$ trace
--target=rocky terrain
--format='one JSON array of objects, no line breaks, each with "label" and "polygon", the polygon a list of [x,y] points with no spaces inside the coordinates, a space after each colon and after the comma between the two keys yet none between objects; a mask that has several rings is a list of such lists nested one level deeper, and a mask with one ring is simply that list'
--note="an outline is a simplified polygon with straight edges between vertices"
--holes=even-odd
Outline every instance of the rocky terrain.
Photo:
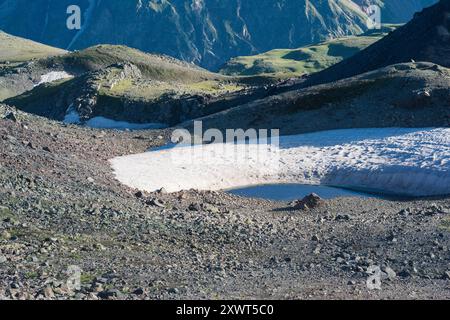
[{"label": "rocky terrain", "polygon": [[[2,53],[0,63],[0,160],[0,299],[79,299],[84,300],[135,299],[450,299],[450,197],[422,198],[337,198],[327,201],[314,194],[290,203],[244,198],[221,191],[188,190],[169,193],[164,188],[152,193],[132,189],[119,183],[111,167],[110,158],[141,153],[171,143],[171,131],[177,127],[192,128],[192,119],[203,120],[203,128],[280,128],[283,135],[342,128],[395,127],[448,127],[450,123],[450,73],[448,59],[449,42],[446,32],[450,0],[441,0],[439,4],[420,13],[409,23],[351,57],[315,75],[280,80],[274,75],[229,76],[212,72],[165,55],[150,54],[124,46],[100,45],[68,53],[37,45],[37,52],[19,50],[24,56],[15,61],[14,45]],[[13,28],[20,34],[64,47],[84,48],[94,41],[129,44],[142,49],[173,53],[185,60],[212,66],[231,55],[261,52],[288,43],[292,49],[319,39],[360,32],[367,16],[351,1],[323,1],[318,5],[311,1],[259,1],[256,12],[252,1],[211,2],[161,1],[81,1],[87,22],[79,33],[71,33],[61,27],[68,2],[33,1],[23,15],[24,1],[0,0],[0,28]],[[99,116],[132,123],[162,122],[170,129],[141,130],[101,130],[82,125]],[[152,27],[135,33],[136,23],[177,31],[172,35]],[[303,23],[316,32],[296,34]],[[275,12],[273,24],[268,24],[263,12]],[[288,18],[300,10],[302,14],[293,25]],[[428,146],[420,152],[434,161],[436,154],[427,155]],[[30,15],[43,23],[29,25]],[[332,57],[326,44],[324,54],[316,57]],[[428,2],[411,1],[411,7]],[[437,166],[448,164],[445,156]],[[69,116],[78,121],[66,121]]]},{"label": "rocky terrain", "polygon": [[[328,200],[306,199],[302,202],[288,203],[242,198],[219,192],[200,192],[193,190],[170,194],[161,191],[149,194],[127,189],[115,181],[107,160],[111,157],[138,152],[166,143],[169,131],[106,131],[65,125],[21,112],[3,104],[0,108],[0,298],[5,299],[161,299],[227,298],[332,299],[428,299],[449,298],[450,272],[448,263],[450,256],[450,203],[449,199],[394,200],[353,198]],[[381,269],[381,289],[368,289],[367,282],[376,265]],[[77,289],[70,286],[74,268],[81,271],[81,286]]]},{"label": "rocky terrain", "polygon": [[[450,125],[450,70],[437,64],[422,62],[394,65],[361,75],[339,81],[298,90],[289,90],[285,93],[277,94],[202,118],[204,128],[214,128],[225,129],[230,127],[249,128],[280,128],[281,135],[288,135],[315,131],[350,128],[417,127],[428,127],[441,126],[446,127]],[[188,121],[181,125],[187,128],[193,128],[193,121]]]}]

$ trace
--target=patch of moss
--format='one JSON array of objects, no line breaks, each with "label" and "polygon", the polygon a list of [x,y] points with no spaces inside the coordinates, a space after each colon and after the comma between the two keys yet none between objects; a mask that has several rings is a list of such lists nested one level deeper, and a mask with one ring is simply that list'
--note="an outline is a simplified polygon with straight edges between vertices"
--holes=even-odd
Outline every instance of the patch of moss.
[{"label": "patch of moss", "polygon": [[80,280],[81,284],[85,284],[84,285],[92,283],[96,277],[95,275],[91,273],[87,273],[83,272],[80,277]]},{"label": "patch of moss", "polygon": [[28,279],[35,279],[39,277],[39,273],[35,271],[30,271],[26,273],[25,272],[25,277]]},{"label": "patch of moss", "polygon": [[202,93],[217,93],[215,94],[226,92],[232,92],[237,91],[243,89],[243,86],[236,84],[224,83],[216,81],[204,81],[200,82],[196,82],[186,86],[187,89],[195,92]]},{"label": "patch of moss", "polygon": [[0,206],[0,219],[12,218],[13,217],[13,213],[12,212],[9,208],[4,206]]},{"label": "patch of moss", "polygon": [[450,218],[446,218],[448,219],[444,219],[444,221],[442,221],[441,225],[441,229],[447,232],[450,232]]}]

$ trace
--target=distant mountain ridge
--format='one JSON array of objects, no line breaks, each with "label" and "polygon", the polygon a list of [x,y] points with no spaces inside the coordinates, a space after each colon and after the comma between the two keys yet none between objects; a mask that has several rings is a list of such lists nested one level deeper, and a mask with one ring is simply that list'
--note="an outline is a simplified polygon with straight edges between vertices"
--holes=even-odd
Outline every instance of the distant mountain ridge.
[{"label": "distant mountain ridge", "polygon": [[[0,0],[0,29],[12,34],[64,49],[82,49],[98,44],[118,44],[125,45],[145,51],[165,54],[215,70],[232,57],[259,53],[276,48],[294,48],[341,36],[359,34],[367,29],[367,15],[351,0],[309,1],[311,0],[245,0],[122,0]],[[67,7],[74,4],[79,5],[83,13],[81,31],[68,30],[66,26]]]}]

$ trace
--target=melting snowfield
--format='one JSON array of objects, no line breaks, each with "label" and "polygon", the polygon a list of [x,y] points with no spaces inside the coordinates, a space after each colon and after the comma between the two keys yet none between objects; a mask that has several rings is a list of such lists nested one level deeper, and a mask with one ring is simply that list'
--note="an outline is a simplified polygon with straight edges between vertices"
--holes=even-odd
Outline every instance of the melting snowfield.
[{"label": "melting snowfield", "polygon": [[254,185],[289,183],[327,185],[405,196],[429,196],[450,194],[450,128],[407,129],[403,128],[383,128],[381,129],[357,129],[339,130],[280,137],[279,146],[263,144],[259,144],[254,141],[248,144],[215,144],[177,147],[128,156],[114,158],[110,161],[117,179],[126,185],[138,189],[152,192],[164,187],[169,193],[187,189],[212,190],[222,190]]}]

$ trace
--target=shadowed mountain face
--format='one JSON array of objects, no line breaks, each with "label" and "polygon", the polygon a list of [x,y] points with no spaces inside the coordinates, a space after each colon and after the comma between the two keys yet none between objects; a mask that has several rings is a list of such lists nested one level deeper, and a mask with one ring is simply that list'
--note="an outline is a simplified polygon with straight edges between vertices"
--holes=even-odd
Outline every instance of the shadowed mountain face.
[{"label": "shadowed mountain face", "polygon": [[350,58],[323,71],[313,75],[306,83],[306,85],[312,85],[330,82],[350,77],[390,65],[398,63],[409,62],[412,60],[419,61],[426,61],[435,63],[445,67],[450,67],[450,0],[442,0],[437,4],[424,10],[420,14],[416,14],[414,19],[404,26],[398,29],[374,44]]},{"label": "shadowed mountain face", "polygon": [[[9,33],[65,49],[79,49],[102,43],[127,45],[148,52],[162,53],[212,69],[217,68],[231,57],[258,53],[277,48],[293,48],[327,39],[350,34],[358,34],[366,30],[367,15],[351,0],[310,1],[306,0],[131,0],[33,0],[0,0],[0,28]],[[70,30],[66,27],[67,7],[73,4],[79,5],[82,12],[82,30]]]},{"label": "shadowed mountain face", "polygon": [[408,21],[412,18],[415,13],[421,11],[423,8],[428,7],[438,2],[440,0],[352,0],[354,2],[362,7],[366,7],[372,4],[379,5],[382,9],[382,23],[404,23]]}]

